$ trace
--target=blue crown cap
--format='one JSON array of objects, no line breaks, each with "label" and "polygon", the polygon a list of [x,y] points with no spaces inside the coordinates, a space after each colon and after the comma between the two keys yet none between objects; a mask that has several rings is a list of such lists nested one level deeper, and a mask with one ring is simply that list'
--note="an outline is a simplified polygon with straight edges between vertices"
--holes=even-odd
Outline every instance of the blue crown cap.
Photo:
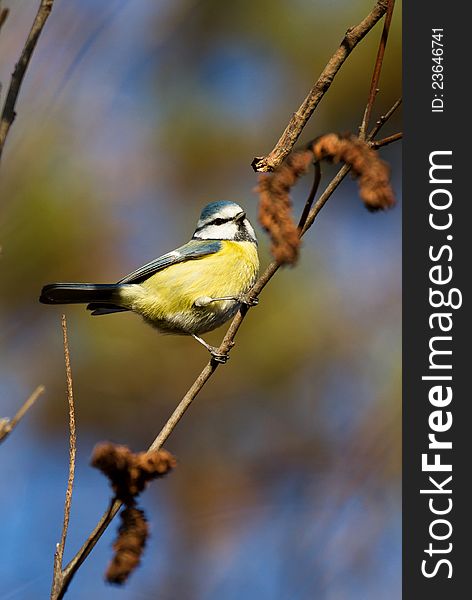
[{"label": "blue crown cap", "polygon": [[216,201],[208,204],[203,208],[200,217],[201,220],[206,220],[206,219],[226,206],[234,206],[240,208],[236,203],[229,201]]}]

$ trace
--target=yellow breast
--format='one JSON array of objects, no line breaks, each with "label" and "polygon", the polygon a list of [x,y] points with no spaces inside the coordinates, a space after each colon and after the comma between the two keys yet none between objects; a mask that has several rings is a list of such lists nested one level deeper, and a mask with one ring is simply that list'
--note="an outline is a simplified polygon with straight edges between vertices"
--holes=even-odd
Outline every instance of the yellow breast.
[{"label": "yellow breast", "polygon": [[131,286],[136,292],[133,296],[130,308],[141,315],[148,321],[163,331],[178,333],[203,333],[219,326],[234,315],[240,305],[234,301],[224,301],[214,302],[205,307],[195,307],[195,301],[199,298],[204,297],[217,298],[231,296],[240,296],[248,291],[255,281],[259,267],[259,262],[256,244],[249,242],[225,241],[221,241],[221,249],[217,253],[173,265],[156,273],[141,284]]}]

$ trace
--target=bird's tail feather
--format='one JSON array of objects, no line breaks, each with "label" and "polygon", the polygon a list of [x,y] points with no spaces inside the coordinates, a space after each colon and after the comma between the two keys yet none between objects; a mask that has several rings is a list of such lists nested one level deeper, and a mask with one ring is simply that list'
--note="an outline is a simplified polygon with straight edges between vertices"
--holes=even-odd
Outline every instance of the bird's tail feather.
[{"label": "bird's tail feather", "polygon": [[115,284],[61,283],[49,284],[43,287],[39,298],[40,302],[47,304],[93,303],[113,303],[117,298],[117,292],[120,286]]}]

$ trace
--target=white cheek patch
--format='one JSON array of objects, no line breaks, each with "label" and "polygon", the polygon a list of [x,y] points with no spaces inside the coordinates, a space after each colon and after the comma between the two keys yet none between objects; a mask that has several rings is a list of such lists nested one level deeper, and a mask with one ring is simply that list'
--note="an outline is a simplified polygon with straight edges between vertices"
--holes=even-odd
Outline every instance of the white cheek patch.
[{"label": "white cheek patch", "polygon": [[234,239],[237,233],[238,229],[236,224],[231,222],[220,225],[209,225],[205,226],[202,230],[195,234],[195,237],[202,239]]}]

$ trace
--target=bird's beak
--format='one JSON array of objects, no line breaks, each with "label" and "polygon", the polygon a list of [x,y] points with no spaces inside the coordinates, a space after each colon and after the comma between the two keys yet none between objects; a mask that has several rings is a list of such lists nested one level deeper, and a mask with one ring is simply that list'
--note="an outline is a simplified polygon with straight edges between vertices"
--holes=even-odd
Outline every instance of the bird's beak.
[{"label": "bird's beak", "polygon": [[237,215],[236,215],[235,219],[238,223],[239,222],[243,221],[246,217],[246,214],[243,210],[242,212]]}]

